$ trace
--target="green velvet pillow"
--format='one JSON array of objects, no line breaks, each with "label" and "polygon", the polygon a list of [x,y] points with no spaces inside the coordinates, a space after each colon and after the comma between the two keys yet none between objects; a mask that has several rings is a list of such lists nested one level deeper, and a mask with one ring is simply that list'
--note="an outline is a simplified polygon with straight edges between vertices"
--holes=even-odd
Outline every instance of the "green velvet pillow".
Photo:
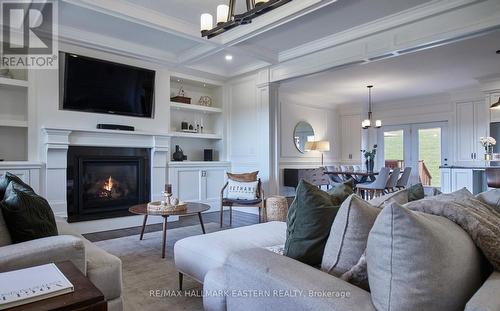
[{"label": "green velvet pillow", "polygon": [[332,188],[327,191],[327,193],[337,198],[342,202],[347,199],[350,195],[354,193],[353,188],[354,188],[354,184],[353,179],[350,179],[346,181],[341,183],[336,183],[332,184]]},{"label": "green velvet pillow", "polygon": [[22,186],[26,191],[30,191],[34,192],[32,188],[28,185],[23,182],[19,177],[9,172],[4,173],[6,174],[0,176],[0,199],[4,198],[6,190],[9,185],[11,181],[15,181],[18,185]]},{"label": "green velvet pillow", "polygon": [[330,234],[331,226],[342,201],[313,185],[301,179],[296,191],[296,197],[289,209],[287,223],[287,235],[284,250],[284,255],[312,266],[319,266],[321,262],[326,242]]},{"label": "green velvet pillow", "polygon": [[420,183],[418,183],[407,188],[408,194],[408,202],[410,202],[422,199],[425,197],[424,189],[422,184]]},{"label": "green velvet pillow", "polygon": [[53,212],[49,204],[43,197],[39,196],[33,192],[26,191],[25,187],[14,182],[10,182],[5,193],[4,200],[0,202],[0,208],[11,237],[13,243],[17,243],[45,237],[58,235],[57,228]]}]

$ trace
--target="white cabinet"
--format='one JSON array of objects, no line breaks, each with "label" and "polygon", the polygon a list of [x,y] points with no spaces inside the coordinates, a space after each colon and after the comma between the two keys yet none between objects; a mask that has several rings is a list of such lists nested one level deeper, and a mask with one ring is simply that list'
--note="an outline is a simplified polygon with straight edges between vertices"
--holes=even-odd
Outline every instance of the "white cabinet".
[{"label": "white cabinet", "polygon": [[442,168],[441,171],[441,192],[445,193],[449,193],[452,192],[452,178],[451,169],[449,168]]},{"label": "white cabinet", "polygon": [[213,209],[218,209],[220,204],[219,200],[220,192],[226,180],[226,172],[230,170],[230,162],[187,162],[170,162],[168,166],[169,177],[169,181],[172,185],[173,196],[183,201],[206,203],[210,205]]},{"label": "white cabinet", "polygon": [[361,155],[360,156],[361,142],[361,115],[347,115],[341,117],[341,134],[342,139],[341,144],[341,161],[349,163],[359,163]]},{"label": "white cabinet", "polygon": [[476,164],[481,161],[484,161],[484,150],[479,142],[480,137],[487,136],[488,128],[488,112],[485,105],[481,100],[476,102],[465,102],[457,103],[456,110],[456,138],[457,142],[456,147],[456,162],[463,163]]},{"label": "white cabinet", "polygon": [[449,168],[441,168],[441,191],[444,193],[448,193],[452,192],[457,191],[463,188],[466,188],[475,195],[486,190],[485,173],[484,169],[480,168],[457,168],[451,167]]},{"label": "white cabinet", "polygon": [[42,194],[40,187],[40,172],[43,164],[37,162],[17,161],[4,161],[0,163],[0,176],[8,172],[9,172],[17,176],[24,182],[30,185],[36,193]]}]

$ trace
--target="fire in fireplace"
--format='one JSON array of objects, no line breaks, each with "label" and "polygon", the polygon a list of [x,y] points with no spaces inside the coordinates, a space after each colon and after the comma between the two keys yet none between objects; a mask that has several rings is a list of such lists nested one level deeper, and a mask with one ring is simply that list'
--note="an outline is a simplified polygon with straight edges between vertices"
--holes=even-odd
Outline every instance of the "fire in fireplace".
[{"label": "fire in fireplace", "polygon": [[107,218],[129,215],[128,208],[133,205],[149,201],[149,149],[123,148],[72,147],[68,153],[68,218],[69,222],[76,221]]}]

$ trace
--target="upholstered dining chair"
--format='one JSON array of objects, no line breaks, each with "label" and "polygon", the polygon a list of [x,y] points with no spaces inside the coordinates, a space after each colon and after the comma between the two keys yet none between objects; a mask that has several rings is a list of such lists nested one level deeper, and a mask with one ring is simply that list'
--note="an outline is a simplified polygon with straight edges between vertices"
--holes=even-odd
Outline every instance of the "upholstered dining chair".
[{"label": "upholstered dining chair", "polygon": [[[336,183],[340,183],[344,181],[344,179],[338,174],[328,174],[328,178],[329,177],[331,182]],[[327,166],[326,169],[327,172],[338,172],[340,169],[340,167],[336,166]]]},{"label": "upholstered dining chair", "polygon": [[406,167],[403,171],[403,172],[396,185],[396,187],[398,190],[403,189],[405,189],[407,186],[412,169],[411,167]]},{"label": "upholstered dining chair", "polygon": [[224,208],[229,206],[229,226],[232,227],[232,207],[251,207],[258,208],[259,212],[259,223],[265,221],[265,201],[264,192],[261,180],[255,176],[257,172],[252,173],[238,174],[232,174],[228,173],[228,178],[237,181],[250,182],[254,181],[258,181],[257,188],[256,199],[252,200],[230,199],[225,197],[225,191],[229,184],[229,181],[227,181],[221,190],[220,195],[220,200],[221,204],[220,209],[220,227],[223,228],[224,216]]},{"label": "upholstered dining chair", "polygon": [[394,192],[396,188],[400,173],[400,168],[394,168],[391,173],[387,181],[387,183],[385,188],[385,192],[387,193]]},{"label": "upholstered dining chair", "polygon": [[485,172],[486,174],[486,178],[488,187],[493,188],[500,188],[500,167],[498,168],[493,168],[489,167],[491,168],[486,168]]},{"label": "upholstered dining chair", "polygon": [[366,199],[370,199],[377,196],[383,195],[386,188],[387,182],[389,178],[390,172],[389,168],[385,167],[381,168],[377,177],[375,181],[371,183],[364,184],[360,184],[356,185],[357,193],[362,197]]}]

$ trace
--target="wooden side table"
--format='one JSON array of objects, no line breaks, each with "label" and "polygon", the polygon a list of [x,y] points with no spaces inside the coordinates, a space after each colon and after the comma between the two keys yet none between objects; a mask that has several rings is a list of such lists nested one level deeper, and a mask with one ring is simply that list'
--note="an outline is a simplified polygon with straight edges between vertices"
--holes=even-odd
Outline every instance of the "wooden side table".
[{"label": "wooden side table", "polygon": [[8,309],[5,310],[14,311],[97,311],[107,311],[107,303],[102,293],[92,284],[88,278],[69,261],[58,263],[55,264],[74,286],[74,292],[65,294]]}]

